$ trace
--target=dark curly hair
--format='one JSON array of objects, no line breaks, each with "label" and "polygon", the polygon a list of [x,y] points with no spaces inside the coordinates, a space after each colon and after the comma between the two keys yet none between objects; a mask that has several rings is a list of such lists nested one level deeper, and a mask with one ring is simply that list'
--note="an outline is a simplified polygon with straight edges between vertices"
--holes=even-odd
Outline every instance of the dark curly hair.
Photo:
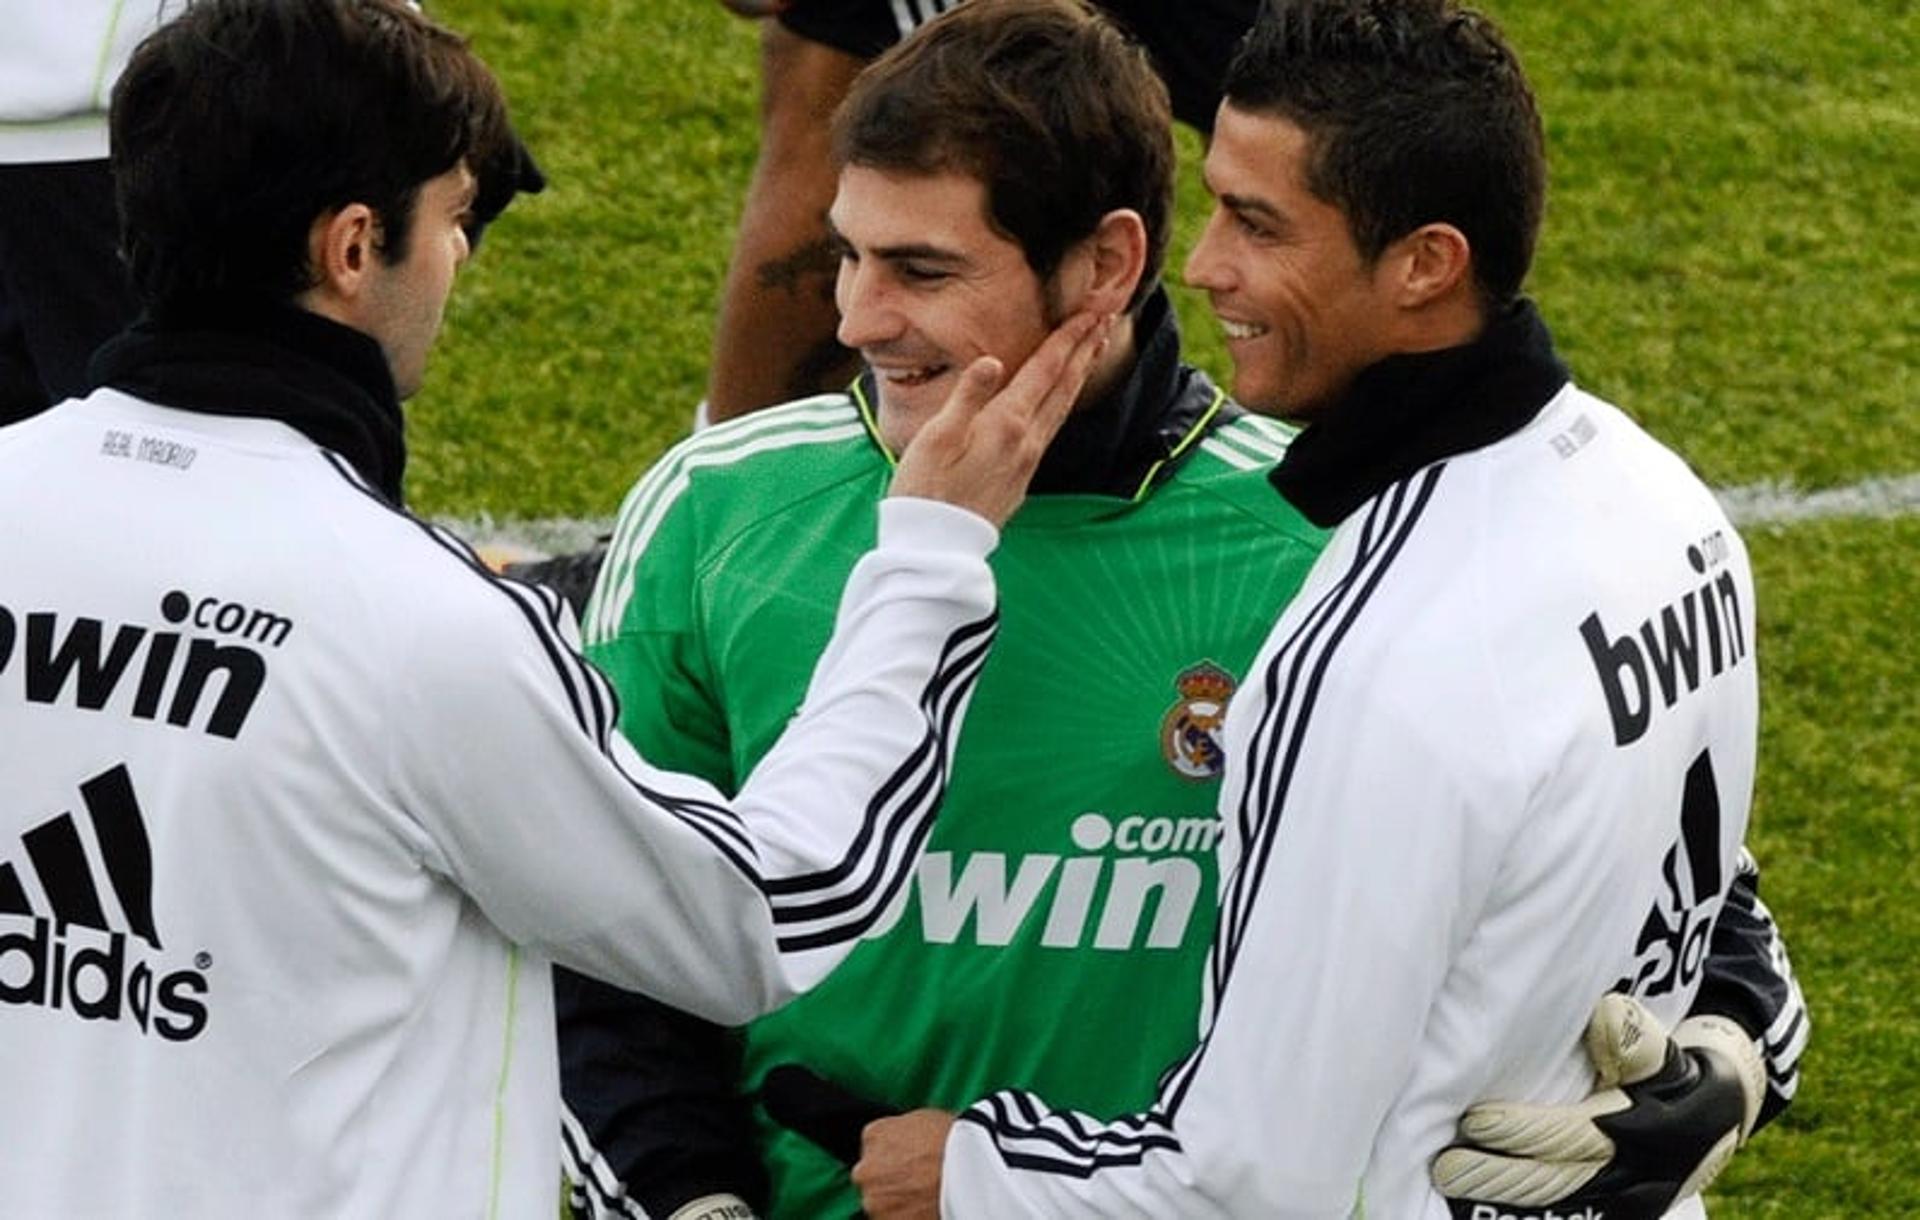
[{"label": "dark curly hair", "polygon": [[1449,0],[1268,0],[1229,68],[1224,97],[1235,109],[1283,118],[1301,127],[1311,144],[1308,190],[1343,211],[1358,249],[1369,259],[1424,223],[1444,222],[1461,229],[1471,248],[1477,286],[1484,304],[1495,308],[1517,295],[1530,265],[1544,205],[1546,174],[1543,132],[1533,96],[1516,57],[1492,21]]},{"label": "dark curly hair", "polygon": [[1154,288],[1170,235],[1174,156],[1168,95],[1145,53],[1114,25],[1078,0],[971,0],[918,30],[862,72],[835,117],[834,148],[836,163],[929,174],[956,169],[985,184],[992,228],[1022,247],[1028,263],[1042,278],[1052,275],[1069,248],[1093,233],[1107,212],[1129,208],[1141,214],[1149,237],[1145,270],[1129,308],[1136,308]]}]

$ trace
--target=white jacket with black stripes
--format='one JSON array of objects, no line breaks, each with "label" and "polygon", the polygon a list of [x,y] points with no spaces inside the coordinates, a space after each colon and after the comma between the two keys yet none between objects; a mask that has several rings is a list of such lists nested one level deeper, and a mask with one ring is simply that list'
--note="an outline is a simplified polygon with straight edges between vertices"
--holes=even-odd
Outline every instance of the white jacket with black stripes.
[{"label": "white jacket with black stripes", "polygon": [[[1164,1075],[1151,1108],[1110,1122],[1052,1109],[1032,1094],[1002,1091],[968,1110],[947,1141],[942,1213],[949,1217],[1101,1216],[1325,1220],[1352,1215],[1447,1220],[1427,1168],[1468,1106],[1486,1097],[1571,1102],[1591,1088],[1580,1036],[1597,998],[1621,984],[1672,1026],[1701,989],[1706,945],[1739,867],[1753,781],[1757,732],[1753,593],[1746,551],[1708,489],[1673,455],[1615,408],[1567,383],[1529,309],[1496,327],[1491,354],[1469,350],[1384,368],[1347,425],[1309,426],[1274,477],[1297,506],[1336,530],[1299,594],[1276,623],[1227,712],[1219,927],[1204,984],[1199,1046]],[[1700,1216],[1697,1198],[1669,1215]]]},{"label": "white jacket with black stripes", "polygon": [[942,793],[954,734],[993,633],[992,527],[948,506],[892,500],[882,508],[881,540],[849,582],[837,634],[785,739],[736,798],[646,764],[617,732],[610,688],[575,652],[572,617],[552,593],[493,577],[460,542],[392,506],[343,459],[280,420],[182,411],[107,388],[0,432],[0,737],[0,1198],[0,1216],[551,1217],[559,1188],[558,1083],[549,963],[559,961],[721,1022],[740,1023],[779,1004],[829,971],[908,876]]}]

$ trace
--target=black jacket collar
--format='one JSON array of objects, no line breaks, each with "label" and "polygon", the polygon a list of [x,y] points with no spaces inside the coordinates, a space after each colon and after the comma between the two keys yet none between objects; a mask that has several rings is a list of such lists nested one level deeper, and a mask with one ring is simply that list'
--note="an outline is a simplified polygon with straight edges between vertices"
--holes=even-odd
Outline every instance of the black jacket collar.
[{"label": "black jacket collar", "polygon": [[1332,527],[1385,488],[1439,460],[1486,446],[1522,428],[1569,381],[1569,374],[1555,353],[1548,330],[1531,302],[1522,298],[1493,320],[1477,340],[1457,348],[1391,357],[1363,370],[1343,397],[1323,410],[1293,441],[1269,478],[1282,495],[1318,526]]},{"label": "black jacket collar", "polygon": [[[1156,288],[1135,317],[1136,363],[1113,393],[1070,414],[1040,463],[1029,489],[1034,494],[1097,494],[1132,499],[1169,474],[1176,464],[1168,459],[1192,450],[1183,444],[1197,428],[1212,427],[1236,411],[1203,372],[1181,363],[1179,330],[1164,289]],[[867,370],[852,387],[876,444],[880,444],[871,404],[879,402],[873,374]]]},{"label": "black jacket collar", "polygon": [[405,450],[402,411],[385,357],[377,341],[359,331],[288,304],[248,310],[224,309],[170,313],[163,318],[145,317],[97,351],[92,364],[93,380],[159,405],[207,414],[275,419],[290,425],[317,444],[338,453],[394,504],[400,504]]}]

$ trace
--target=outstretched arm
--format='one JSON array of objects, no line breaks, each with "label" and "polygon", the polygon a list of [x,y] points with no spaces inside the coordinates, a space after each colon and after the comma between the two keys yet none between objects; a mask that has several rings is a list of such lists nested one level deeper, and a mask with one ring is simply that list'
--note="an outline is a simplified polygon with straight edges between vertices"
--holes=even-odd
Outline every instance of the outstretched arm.
[{"label": "outstretched arm", "polygon": [[426,868],[454,880],[501,931],[548,958],[730,1025],[745,1022],[816,982],[850,949],[907,881],[941,798],[960,719],[996,627],[988,554],[1105,338],[1101,320],[1084,314],[1062,325],[1009,381],[994,367],[972,370],[901,458],[892,494],[881,505],[877,546],[854,567],[829,641],[794,722],[731,800],[705,781],[651,766],[613,731],[618,707],[607,682],[579,655],[573,619],[552,593],[497,578],[449,539],[494,594],[402,641],[418,661],[401,678],[389,713],[400,748],[390,786],[417,829],[414,846]]}]

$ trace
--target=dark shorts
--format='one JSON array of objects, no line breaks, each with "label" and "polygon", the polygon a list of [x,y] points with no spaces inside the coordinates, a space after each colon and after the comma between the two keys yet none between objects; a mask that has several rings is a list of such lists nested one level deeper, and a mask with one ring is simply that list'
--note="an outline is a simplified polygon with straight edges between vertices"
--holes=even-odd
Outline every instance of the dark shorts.
[{"label": "dark shorts", "polygon": [[[1242,34],[1253,22],[1260,0],[1095,0],[1096,5],[1134,35],[1149,53],[1168,87],[1176,118],[1203,131],[1210,130],[1226,68]],[[867,60],[876,56],[922,24],[965,0],[796,0],[778,19],[797,35]]]},{"label": "dark shorts", "polygon": [[92,351],[131,320],[136,306],[117,249],[117,225],[110,173],[104,160],[41,164],[0,164],[0,425],[26,417],[59,400],[84,393],[93,386],[87,370]]}]

